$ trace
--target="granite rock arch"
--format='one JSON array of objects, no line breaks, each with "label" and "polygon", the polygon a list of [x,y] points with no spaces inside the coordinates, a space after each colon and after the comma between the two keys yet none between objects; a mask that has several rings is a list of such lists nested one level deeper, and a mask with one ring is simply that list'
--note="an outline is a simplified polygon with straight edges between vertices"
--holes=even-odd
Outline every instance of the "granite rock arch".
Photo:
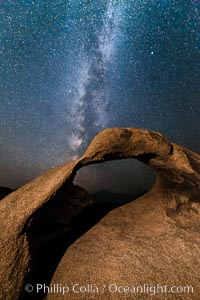
[{"label": "granite rock arch", "polygon": [[[0,271],[1,281],[1,285],[7,299],[19,298],[22,293],[32,271],[34,254],[34,238],[31,234],[34,221],[40,211],[47,208],[50,203],[56,201],[56,194],[62,189],[66,187],[72,187],[74,177],[78,169],[89,164],[100,163],[106,161],[125,158],[135,158],[140,160],[147,164],[156,171],[157,175],[156,183],[152,189],[144,199],[153,197],[159,201],[152,201],[153,205],[157,206],[160,210],[163,217],[163,224],[173,224],[173,230],[182,231],[186,232],[189,237],[193,235],[197,238],[200,231],[199,205],[200,195],[200,156],[180,146],[170,142],[162,135],[159,133],[142,129],[128,128],[108,128],[98,134],[92,141],[84,154],[80,159],[57,168],[46,173],[20,188],[3,199],[0,203],[1,225],[0,229],[1,237],[1,267]],[[196,282],[199,278],[194,271],[195,276],[194,281]],[[200,264],[199,260],[194,268],[197,268]],[[197,252],[200,251],[197,241]],[[141,206],[136,206],[136,211]],[[153,209],[152,205],[148,209]]]}]

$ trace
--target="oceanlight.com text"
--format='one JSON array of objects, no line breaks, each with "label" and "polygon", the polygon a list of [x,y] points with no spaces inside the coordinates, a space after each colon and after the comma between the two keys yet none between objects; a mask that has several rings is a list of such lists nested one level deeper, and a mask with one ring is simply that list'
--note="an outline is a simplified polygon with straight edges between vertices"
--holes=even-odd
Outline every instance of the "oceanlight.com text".
[{"label": "oceanlight.com text", "polygon": [[25,291],[28,293],[36,292],[34,293],[56,294],[65,295],[69,293],[84,294],[101,294],[105,293],[116,294],[147,294],[153,296],[160,294],[193,294],[194,290],[193,286],[189,285],[184,286],[178,285],[171,285],[173,286],[156,284],[154,285],[148,284],[146,283],[142,285],[122,285],[115,283],[105,284],[99,285],[90,283],[84,284],[75,283],[71,285],[59,284],[59,283],[47,285],[43,283],[39,283],[34,286],[31,284],[27,284],[25,287]]}]

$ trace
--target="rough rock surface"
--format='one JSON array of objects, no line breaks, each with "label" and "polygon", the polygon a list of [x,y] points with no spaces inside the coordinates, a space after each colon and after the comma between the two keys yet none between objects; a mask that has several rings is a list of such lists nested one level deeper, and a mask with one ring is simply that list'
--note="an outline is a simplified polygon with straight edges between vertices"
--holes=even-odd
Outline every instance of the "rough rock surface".
[{"label": "rough rock surface", "polygon": [[[152,299],[148,293],[136,294],[125,292],[112,293],[107,289],[111,283],[126,287],[148,284],[148,285],[189,286],[193,286],[194,292],[176,293],[157,293],[154,299],[190,299],[199,300],[200,292],[200,215],[200,156],[184,148],[169,142],[161,134],[140,129],[126,128],[111,128],[103,131],[94,138],[83,156],[78,160],[55,169],[39,177],[23,187],[12,193],[0,202],[1,228],[0,226],[1,241],[0,248],[1,258],[0,279],[1,289],[6,295],[5,299],[16,299],[21,295],[25,285],[32,271],[38,234],[42,225],[37,224],[49,224],[43,216],[57,201],[56,195],[65,188],[73,191],[72,182],[77,170],[86,165],[110,160],[126,158],[136,158],[147,164],[157,172],[157,180],[151,191],[140,198],[111,212],[96,225],[73,244],[64,255],[52,279],[52,284],[62,284],[70,287],[70,292],[65,295],[50,293],[47,299]],[[93,284],[86,293],[76,293],[71,291],[72,286],[77,283],[83,285]],[[85,204],[90,203],[90,199],[82,192]],[[99,288],[99,294],[92,293],[91,289],[95,290],[95,286]],[[102,288],[105,283],[104,295],[102,293]],[[79,202],[78,207],[82,206]]]}]

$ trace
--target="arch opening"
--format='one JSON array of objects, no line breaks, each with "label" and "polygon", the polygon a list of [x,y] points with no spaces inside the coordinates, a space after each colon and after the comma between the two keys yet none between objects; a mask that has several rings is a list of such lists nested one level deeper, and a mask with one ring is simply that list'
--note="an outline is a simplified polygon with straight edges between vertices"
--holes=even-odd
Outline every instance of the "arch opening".
[{"label": "arch opening", "polygon": [[102,203],[106,204],[116,203],[123,204],[137,198],[151,189],[156,179],[156,175],[155,171],[145,164],[136,159],[131,158],[127,159],[124,159],[104,162],[99,164],[93,164],[80,168],[75,176],[73,183],[80,186],[86,190],[92,197],[96,203]]},{"label": "arch opening", "polygon": [[86,190],[93,201],[93,203],[85,207],[77,216],[74,220],[75,226],[80,224],[83,231],[82,234],[88,230],[101,220],[107,213],[114,209],[137,199],[148,192],[153,186],[156,181],[156,172],[146,164],[134,158],[127,159],[121,159],[88,165],[79,169],[74,177],[73,184],[81,187]]}]

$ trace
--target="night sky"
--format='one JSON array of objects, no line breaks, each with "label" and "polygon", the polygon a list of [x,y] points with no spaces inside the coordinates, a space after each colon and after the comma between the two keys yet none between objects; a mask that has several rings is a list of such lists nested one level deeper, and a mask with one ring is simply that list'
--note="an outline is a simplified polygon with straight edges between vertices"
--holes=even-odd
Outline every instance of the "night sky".
[{"label": "night sky", "polygon": [[[76,158],[83,153],[88,143],[95,134],[106,127],[138,127],[162,132],[167,138],[192,150],[200,153],[200,56],[199,31],[200,4],[199,0],[66,0],[31,0],[2,0],[0,10],[1,17],[0,32],[0,86],[0,185],[15,188],[53,167]],[[129,160],[108,163],[101,166],[92,166],[80,171],[76,181],[91,191],[106,189],[116,192],[135,193],[150,186],[153,179],[151,170],[137,161]]]}]

